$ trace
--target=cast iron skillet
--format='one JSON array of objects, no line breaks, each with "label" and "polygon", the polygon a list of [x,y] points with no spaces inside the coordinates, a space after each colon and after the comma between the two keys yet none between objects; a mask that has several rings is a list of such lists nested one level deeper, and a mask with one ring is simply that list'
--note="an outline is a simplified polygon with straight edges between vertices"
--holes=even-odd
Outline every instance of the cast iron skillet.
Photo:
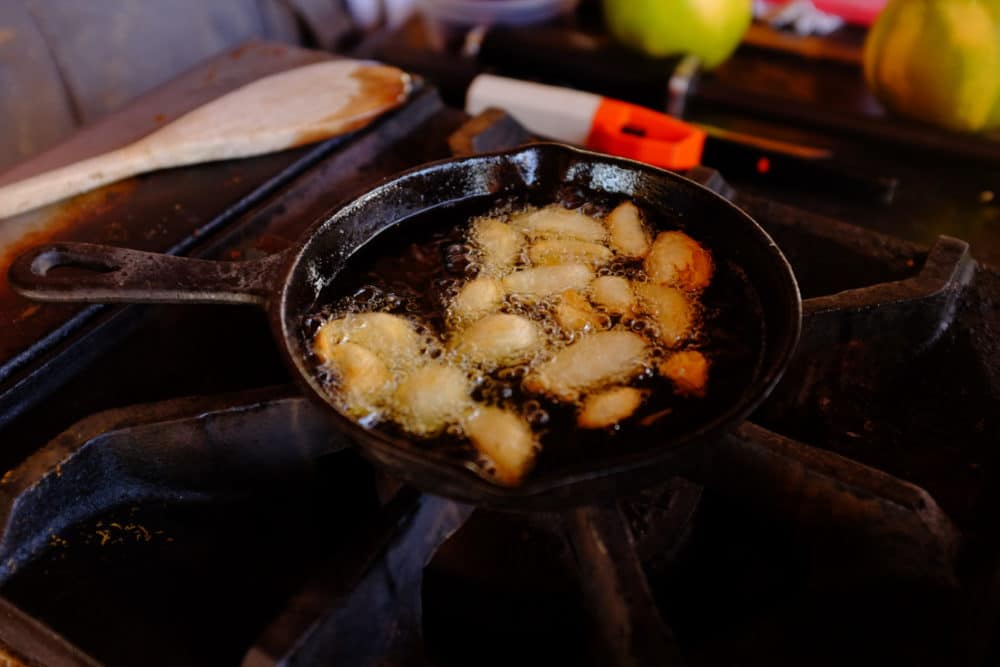
[{"label": "cast iron skillet", "polygon": [[[427,164],[386,181],[313,225],[298,246],[258,261],[211,262],[88,244],[61,243],[34,248],[16,259],[9,272],[10,283],[19,293],[39,301],[161,303],[254,303],[267,309],[286,362],[309,396],[327,406],[333,424],[390,473],[426,491],[474,504],[530,510],[591,503],[653,484],[698,463],[705,448],[738,423],[763,401],[780,377],[796,345],[801,327],[801,298],[790,266],[768,235],[745,213],[712,191],[675,174],[637,163],[550,143],[538,143],[512,150]],[[375,430],[366,430],[338,412],[315,376],[302,333],[303,317],[316,309],[319,292],[336,280],[353,254],[394,225],[405,225],[417,214],[453,203],[482,200],[484,212],[501,198],[553,199],[568,186],[623,196],[650,210],[668,210],[685,221],[687,232],[709,247],[717,260],[725,256],[741,268],[760,295],[764,344],[755,373],[739,397],[709,420],[673,438],[627,452],[611,447],[607,454],[529,476],[520,487],[508,489],[490,483],[443,456]],[[51,269],[68,265],[94,272],[70,275]]]}]

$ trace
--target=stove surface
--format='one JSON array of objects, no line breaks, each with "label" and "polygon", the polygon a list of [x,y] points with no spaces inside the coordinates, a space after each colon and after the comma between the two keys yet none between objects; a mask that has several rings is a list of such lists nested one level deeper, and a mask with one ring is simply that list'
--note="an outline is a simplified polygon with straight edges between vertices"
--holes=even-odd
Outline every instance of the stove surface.
[{"label": "stove surface", "polygon": [[[767,403],[713,452],[691,479],[676,478],[613,506],[528,515],[484,511],[415,492],[387,478],[324,428],[321,415],[290,386],[263,316],[250,308],[161,307],[106,309],[101,317],[128,312],[130,324],[108,339],[93,364],[39,397],[1,428],[0,594],[45,631],[27,632],[0,613],[0,644],[21,658],[58,653],[44,664],[348,664],[352,665],[583,664],[795,665],[992,664],[1000,657],[995,639],[1000,608],[1000,459],[1000,272],[976,261],[977,247],[949,237],[923,246],[787,205],[752,186],[732,188],[711,169],[689,174],[730,197],[763,225],[790,259],[806,300],[806,333],[796,359]],[[492,113],[468,121],[426,89],[401,112],[329,149],[263,199],[191,247],[202,257],[252,258],[286,246],[319,214],[386,175],[450,153],[508,147],[529,138],[509,118]]]}]

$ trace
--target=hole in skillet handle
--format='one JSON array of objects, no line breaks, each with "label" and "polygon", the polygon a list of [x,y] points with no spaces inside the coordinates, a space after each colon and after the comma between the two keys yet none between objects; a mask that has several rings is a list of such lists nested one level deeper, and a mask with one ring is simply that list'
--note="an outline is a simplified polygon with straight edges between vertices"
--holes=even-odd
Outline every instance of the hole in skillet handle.
[{"label": "hole in skillet handle", "polygon": [[120,263],[110,261],[110,259],[105,257],[101,258],[85,255],[62,248],[46,248],[31,260],[30,267],[31,273],[37,276],[44,277],[54,270],[65,269],[82,269],[101,274],[113,272],[121,269]]},{"label": "hole in skillet handle", "polygon": [[34,301],[49,302],[102,303],[129,301],[133,293],[122,290],[122,286],[127,284],[130,270],[129,251],[113,247],[92,244],[63,242],[33,248],[16,257],[10,266],[7,276],[10,287],[18,294]]},{"label": "hole in skillet handle", "polygon": [[[105,291],[116,286],[128,266],[128,251],[108,246],[82,243],[57,243],[40,246],[29,250],[14,259],[8,271],[8,282],[15,291],[30,299],[42,301],[59,301],[96,302],[88,297],[94,288]],[[101,297],[109,296],[102,292]]]}]

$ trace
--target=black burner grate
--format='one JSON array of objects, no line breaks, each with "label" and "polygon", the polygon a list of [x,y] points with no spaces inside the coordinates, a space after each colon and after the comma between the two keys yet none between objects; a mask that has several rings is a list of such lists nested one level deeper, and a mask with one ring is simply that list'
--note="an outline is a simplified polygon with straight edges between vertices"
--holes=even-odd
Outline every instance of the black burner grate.
[{"label": "black burner grate", "polygon": [[[966,243],[944,237],[930,250],[731,191],[727,192],[771,233],[792,262],[807,298],[803,347],[774,395],[754,417],[708,454],[697,480],[674,480],[613,507],[580,509],[561,515],[516,516],[477,510],[398,487],[327,435],[312,408],[286,388],[252,389],[285,381],[268,339],[249,332],[262,321],[192,308],[150,308],[138,330],[88,371],[4,430],[11,470],[1,481],[0,586],[5,597],[105,664],[510,664],[542,664],[571,659],[582,664],[898,664],[981,664],[990,650],[1000,602],[992,592],[998,555],[996,472],[1000,273],[974,263]],[[452,132],[462,120],[428,92],[387,126],[360,136],[292,182],[280,196],[242,219],[203,253],[253,256],[293,239],[313,216],[388,173],[446,153],[500,148],[529,138],[506,117],[489,113]],[[120,385],[131,366],[154,355],[166,373]],[[209,392],[212,398],[178,399],[103,413],[105,406]],[[204,331],[224,331],[235,321],[249,333],[205,342]],[[699,170],[690,176],[725,191],[719,175]],[[77,418],[98,412],[49,441]]]}]

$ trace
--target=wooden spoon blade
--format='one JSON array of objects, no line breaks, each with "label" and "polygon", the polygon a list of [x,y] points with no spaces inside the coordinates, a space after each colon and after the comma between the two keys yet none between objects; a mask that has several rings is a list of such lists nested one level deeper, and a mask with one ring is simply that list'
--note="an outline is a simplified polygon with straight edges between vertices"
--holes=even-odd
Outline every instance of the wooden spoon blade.
[{"label": "wooden spoon blade", "polygon": [[379,115],[402,104],[408,96],[412,79],[404,72],[382,64],[352,60],[332,60],[300,67],[259,79],[193,110],[136,142],[119,149],[11,184],[0,189],[0,218],[14,215],[128,177],[158,169],[265,154],[322,140],[358,129]]},{"label": "wooden spoon blade", "polygon": [[225,159],[265,153],[321,140],[359,128],[376,116],[399,105],[406,99],[410,78],[400,70],[384,65],[347,60],[336,60],[309,65],[270,76],[249,84],[192,111],[139,142],[163,159],[170,158],[170,167],[179,164],[176,160]]}]

